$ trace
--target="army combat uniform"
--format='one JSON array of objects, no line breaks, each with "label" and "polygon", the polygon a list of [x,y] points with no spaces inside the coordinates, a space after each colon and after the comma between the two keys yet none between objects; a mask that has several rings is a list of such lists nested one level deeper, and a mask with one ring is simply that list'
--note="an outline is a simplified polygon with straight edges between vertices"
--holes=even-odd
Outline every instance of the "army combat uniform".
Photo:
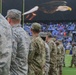
[{"label": "army combat uniform", "polygon": [[48,75],[49,70],[50,66],[50,49],[46,42],[45,43],[46,54],[46,58],[45,71],[45,75]]},{"label": "army combat uniform", "polygon": [[61,48],[60,50],[59,46],[57,46],[57,69],[58,75],[61,75],[62,73],[62,59]]},{"label": "army combat uniform", "polygon": [[56,44],[52,41],[54,40],[50,40],[48,43],[48,44],[50,48],[50,66],[49,75],[57,75],[57,53]]},{"label": "army combat uniform", "polygon": [[61,59],[59,66],[59,74],[62,75],[62,67],[64,63],[63,63],[65,59],[65,50],[63,46],[63,44],[59,44],[58,49],[60,49],[60,54],[58,55],[62,58]]},{"label": "army combat uniform", "polygon": [[43,40],[38,36],[39,37],[33,37],[32,41],[31,42],[29,56],[29,70],[28,75],[44,75],[45,73],[45,57],[46,59],[45,55],[46,57],[45,53],[46,55],[45,50],[45,45]]},{"label": "army combat uniform", "polygon": [[76,67],[76,46],[73,47],[72,56],[72,60],[75,67]]},{"label": "army combat uniform", "polygon": [[62,43],[61,45],[60,43],[59,48],[61,49],[61,53],[62,65],[63,66],[65,62],[64,63],[65,59],[65,49]]},{"label": "army combat uniform", "polygon": [[50,49],[48,45],[45,41],[45,40],[47,33],[43,32],[39,32],[41,33],[39,34],[42,39],[44,40],[45,46],[46,58],[45,71],[45,75],[48,75],[50,64]]},{"label": "army combat uniform", "polygon": [[12,46],[12,35],[11,28],[9,24],[4,17],[0,14],[0,75],[10,75],[10,68],[11,60]]}]

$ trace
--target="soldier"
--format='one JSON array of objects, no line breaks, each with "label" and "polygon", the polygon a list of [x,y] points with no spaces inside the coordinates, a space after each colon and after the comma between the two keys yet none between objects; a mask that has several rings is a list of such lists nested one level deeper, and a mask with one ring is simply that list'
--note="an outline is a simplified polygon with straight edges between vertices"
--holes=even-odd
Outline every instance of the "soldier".
[{"label": "soldier", "polygon": [[76,68],[76,43],[73,43],[72,54],[71,66],[70,67],[74,66],[73,65],[73,63]]},{"label": "soldier", "polygon": [[47,43],[50,48],[50,66],[49,75],[57,75],[57,51],[55,42],[52,40],[52,36],[51,33],[48,33],[46,37],[46,39]]},{"label": "soldier", "polygon": [[59,46],[58,47],[60,48],[61,52],[61,58],[60,71],[60,75],[62,75],[62,67],[65,63],[65,51],[64,47],[62,43],[62,40],[61,39],[57,40],[59,41]]},{"label": "soldier", "polygon": [[11,63],[11,67],[10,72],[11,70],[11,75],[27,75],[28,71],[28,60],[29,46],[29,42],[30,40],[27,34],[24,30],[25,29],[21,28],[21,23],[20,25],[21,21],[21,12],[20,11],[15,9],[10,9],[12,10],[8,10],[7,15],[6,17],[8,21],[12,27],[13,41],[12,40],[13,46],[12,58]]},{"label": "soldier", "polygon": [[45,73],[45,55],[46,57],[45,49],[45,45],[44,41],[40,38],[39,33],[41,29],[41,25],[38,23],[33,23],[31,27],[32,37],[32,39],[30,47],[29,58],[29,63],[28,61],[29,66],[29,70],[28,75],[44,75]]},{"label": "soldier", "polygon": [[59,41],[56,41],[57,51],[57,65],[58,75],[59,75],[63,74],[61,73],[62,71],[62,65],[61,58],[62,54],[61,53],[61,49],[59,47]]},{"label": "soldier", "polygon": [[45,50],[46,54],[46,58],[45,71],[45,75],[48,75],[50,64],[50,49],[48,45],[45,41],[47,33],[43,32],[40,32],[40,37],[44,40],[45,44],[46,52]]},{"label": "soldier", "polygon": [[0,14],[0,75],[10,75],[10,69],[9,71],[10,68],[11,60],[12,46],[12,35],[11,28],[9,24],[5,18]]},{"label": "soldier", "polygon": [[55,35],[52,39],[55,43],[56,39],[56,38]]}]

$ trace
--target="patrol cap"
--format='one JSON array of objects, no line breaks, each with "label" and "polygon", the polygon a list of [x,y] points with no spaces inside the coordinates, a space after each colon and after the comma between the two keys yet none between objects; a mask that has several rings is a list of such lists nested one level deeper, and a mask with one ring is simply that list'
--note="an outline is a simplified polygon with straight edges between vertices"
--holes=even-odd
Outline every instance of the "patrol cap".
[{"label": "patrol cap", "polygon": [[47,36],[50,38],[52,38],[52,34],[49,32],[48,31]]},{"label": "patrol cap", "polygon": [[16,9],[11,9],[7,11],[7,14],[5,18],[9,18],[8,17],[12,19],[16,19],[20,20],[21,18],[21,11],[20,11]]},{"label": "patrol cap", "polygon": [[52,38],[52,39],[55,43],[56,39],[56,38]]},{"label": "patrol cap", "polygon": [[42,37],[46,37],[47,33],[48,32],[41,32],[38,34]]},{"label": "patrol cap", "polygon": [[57,46],[59,45],[59,41],[57,41],[55,42]]},{"label": "patrol cap", "polygon": [[31,28],[32,29],[36,31],[40,31],[41,29],[41,25],[40,24],[35,22],[36,23],[32,23]]}]

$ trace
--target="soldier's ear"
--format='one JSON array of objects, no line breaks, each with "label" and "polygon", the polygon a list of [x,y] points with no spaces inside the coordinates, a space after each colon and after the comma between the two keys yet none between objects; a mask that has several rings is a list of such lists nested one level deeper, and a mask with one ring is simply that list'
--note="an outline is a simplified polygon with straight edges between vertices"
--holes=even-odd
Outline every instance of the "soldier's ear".
[{"label": "soldier's ear", "polygon": [[10,17],[9,19],[8,17],[7,20],[10,24],[11,20]]}]

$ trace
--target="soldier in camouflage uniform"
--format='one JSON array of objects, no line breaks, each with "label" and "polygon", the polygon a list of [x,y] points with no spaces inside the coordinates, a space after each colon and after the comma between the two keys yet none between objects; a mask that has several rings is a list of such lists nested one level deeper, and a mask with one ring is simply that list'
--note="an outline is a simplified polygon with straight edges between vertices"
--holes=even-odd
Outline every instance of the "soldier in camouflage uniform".
[{"label": "soldier in camouflage uniform", "polygon": [[70,67],[74,66],[73,65],[73,63],[76,68],[76,43],[73,43],[72,54],[71,66]]},{"label": "soldier in camouflage uniform", "polygon": [[41,27],[42,26],[38,23],[33,23],[31,27],[32,36],[32,40],[30,46],[29,59],[29,63],[28,61],[29,67],[28,75],[44,75],[45,73],[45,55],[46,57],[45,49],[45,45],[44,41],[40,38],[39,34]]},{"label": "soldier in camouflage uniform", "polygon": [[12,39],[13,47],[12,58],[11,63],[11,67],[10,72],[11,70],[11,75],[27,75],[28,71],[28,60],[29,46],[30,41],[29,43],[30,40],[29,37],[26,32],[25,32],[23,28],[21,28],[21,23],[20,25],[21,19],[21,12],[20,11],[15,9],[10,9],[12,10],[8,10],[7,15],[6,17],[8,21],[12,27],[13,41]]},{"label": "soldier in camouflage uniform", "polygon": [[50,64],[50,49],[48,45],[45,41],[47,33],[45,32],[40,32],[40,37],[44,40],[45,44],[46,52],[46,58],[45,71],[45,75],[48,75]]},{"label": "soldier in camouflage uniform", "polygon": [[55,42],[52,40],[52,36],[51,33],[48,33],[46,37],[46,39],[47,43],[50,48],[50,66],[49,75],[57,75],[57,51]]},{"label": "soldier in camouflage uniform", "polygon": [[65,51],[64,47],[62,43],[62,40],[59,39],[58,42],[59,40],[59,46],[58,46],[61,51],[61,58],[60,71],[60,75],[62,75],[62,66],[64,65],[65,57]]},{"label": "soldier in camouflage uniform", "polygon": [[10,67],[11,60],[12,46],[12,35],[11,28],[9,24],[5,18],[0,14],[0,75],[10,75],[10,69],[9,71]]},{"label": "soldier in camouflage uniform", "polygon": [[59,47],[59,41],[56,41],[57,51],[57,69],[58,75],[61,75],[62,73],[61,74],[62,70],[62,63],[61,60],[62,62],[61,58],[62,54],[61,53],[61,49]]}]

